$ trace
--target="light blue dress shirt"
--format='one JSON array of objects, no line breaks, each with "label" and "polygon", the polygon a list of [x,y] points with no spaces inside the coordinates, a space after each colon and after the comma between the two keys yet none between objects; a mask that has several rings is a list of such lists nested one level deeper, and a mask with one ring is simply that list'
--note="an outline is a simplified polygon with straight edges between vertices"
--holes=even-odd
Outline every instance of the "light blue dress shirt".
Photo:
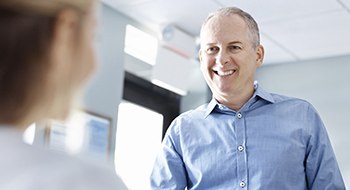
[{"label": "light blue dress shirt", "polygon": [[174,120],[169,128],[163,141],[161,150],[157,157],[151,176],[151,189],[192,189],[205,190],[209,189],[218,190],[222,189],[241,190],[344,190],[345,186],[329,139],[325,128],[318,114],[312,105],[303,100],[268,93],[256,84],[253,96],[237,113],[214,100],[207,104],[182,114]]}]

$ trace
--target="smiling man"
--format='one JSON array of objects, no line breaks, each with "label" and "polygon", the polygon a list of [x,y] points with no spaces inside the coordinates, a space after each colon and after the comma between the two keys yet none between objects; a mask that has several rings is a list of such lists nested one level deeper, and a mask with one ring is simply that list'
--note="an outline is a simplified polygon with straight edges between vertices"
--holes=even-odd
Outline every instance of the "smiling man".
[{"label": "smiling man", "polygon": [[247,13],[237,8],[231,7],[221,9],[209,15],[201,28],[201,48],[200,52],[201,70],[207,83],[211,90],[213,95],[211,102],[195,109],[182,114],[174,120],[167,132],[162,144],[162,148],[156,160],[151,177],[151,189],[206,189],[293,190],[341,190],[345,188],[326,130],[318,114],[311,104],[303,100],[269,93],[263,90],[254,80],[256,69],[262,65],[264,56],[264,48],[260,44],[258,27],[254,19]]}]

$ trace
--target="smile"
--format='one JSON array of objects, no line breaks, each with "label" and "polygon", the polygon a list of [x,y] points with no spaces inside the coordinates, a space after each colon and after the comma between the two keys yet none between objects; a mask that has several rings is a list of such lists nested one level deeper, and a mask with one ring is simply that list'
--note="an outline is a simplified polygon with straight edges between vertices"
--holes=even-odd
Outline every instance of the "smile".
[{"label": "smile", "polygon": [[213,70],[214,73],[220,76],[227,76],[231,75],[237,71],[235,70],[221,71],[219,71]]}]

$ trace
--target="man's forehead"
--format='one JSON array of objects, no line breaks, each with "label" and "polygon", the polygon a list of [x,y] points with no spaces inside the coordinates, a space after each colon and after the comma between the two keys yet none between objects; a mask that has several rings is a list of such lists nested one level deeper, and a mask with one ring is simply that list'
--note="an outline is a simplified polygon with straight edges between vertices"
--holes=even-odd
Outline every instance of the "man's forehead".
[{"label": "man's forehead", "polygon": [[212,33],[216,34],[224,31],[241,32],[246,32],[248,29],[248,27],[244,20],[239,16],[237,15],[219,15],[212,17],[203,27],[201,31],[201,36],[205,34]]},{"label": "man's forehead", "polygon": [[229,15],[215,15],[213,16],[204,24],[203,29],[206,30],[210,29],[214,26],[221,28],[226,27],[229,25],[233,26],[235,25],[241,27],[246,27],[247,25],[243,18],[240,16],[236,14],[231,14]]},{"label": "man's forehead", "polygon": [[201,44],[215,43],[218,41],[224,41],[228,43],[230,42],[239,41],[243,41],[242,37],[247,35],[248,30],[247,25],[241,17],[237,15],[219,15],[212,17],[203,28],[201,32],[200,41],[201,39]]}]

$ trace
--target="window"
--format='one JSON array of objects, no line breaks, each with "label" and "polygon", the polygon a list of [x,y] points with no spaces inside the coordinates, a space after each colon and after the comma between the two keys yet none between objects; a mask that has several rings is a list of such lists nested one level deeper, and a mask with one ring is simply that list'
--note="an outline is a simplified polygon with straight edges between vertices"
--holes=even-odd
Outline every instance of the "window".
[{"label": "window", "polygon": [[137,58],[151,65],[155,65],[157,53],[158,44],[158,40],[154,37],[130,25],[126,25],[126,29],[125,46],[124,51],[128,54]]},{"label": "window", "polygon": [[126,101],[124,101],[119,105],[116,141],[115,158],[115,163],[116,171],[123,180],[129,189],[144,189],[149,186],[149,178],[155,159],[160,147],[162,137],[163,125],[163,115],[146,108],[140,106]]},{"label": "window", "polygon": [[177,94],[155,85],[144,79],[127,72],[125,73],[123,97],[124,101],[120,104],[118,112],[118,118],[115,149],[115,161],[116,171],[125,182],[129,189],[144,189],[149,186],[149,176],[155,160],[156,155],[159,151],[162,139],[168,127],[173,119],[179,114],[180,96]]}]

